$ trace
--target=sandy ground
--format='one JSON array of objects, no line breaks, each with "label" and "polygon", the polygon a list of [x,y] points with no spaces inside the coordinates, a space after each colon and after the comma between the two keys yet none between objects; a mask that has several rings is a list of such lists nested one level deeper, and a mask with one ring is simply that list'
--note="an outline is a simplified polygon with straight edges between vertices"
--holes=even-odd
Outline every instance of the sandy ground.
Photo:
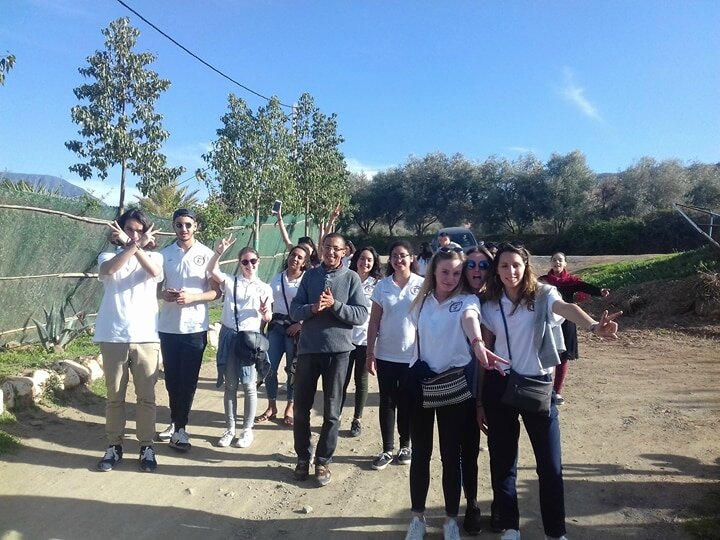
[{"label": "sandy ground", "polygon": [[[361,438],[348,438],[351,409],[347,407],[329,486],[320,489],[312,480],[297,483],[291,475],[295,460],[290,429],[272,422],[257,425],[255,443],[248,449],[218,448],[216,442],[223,429],[222,392],[214,388],[214,365],[204,365],[191,421],[193,449],[184,455],[163,444],[157,444],[159,469],[152,474],[138,472],[134,422],[129,420],[125,459],[112,473],[97,472],[96,463],[104,451],[104,401],[91,395],[75,395],[67,405],[19,412],[17,425],[10,429],[22,438],[23,447],[13,454],[0,456],[0,537],[4,539],[138,539],[153,538],[204,539],[403,538],[409,519],[408,467],[395,464],[380,472],[370,469],[371,458],[380,450],[376,382],[373,378]],[[720,485],[720,358],[718,342],[665,330],[651,331],[631,330],[612,343],[581,335],[581,359],[571,365],[561,411],[568,537],[578,539],[690,539],[681,524],[704,493]],[[524,540],[543,539],[532,451],[523,433],[518,483]],[[432,463],[432,478],[428,504],[429,538],[440,538],[443,512],[440,459],[436,450]],[[484,514],[489,511],[490,495],[487,451],[480,454],[480,500]],[[158,430],[168,418],[167,398],[163,381],[158,383]],[[312,422],[316,434],[322,419],[316,410]],[[482,532],[479,538],[500,538],[496,533]],[[266,404],[262,390],[258,409]]]}]

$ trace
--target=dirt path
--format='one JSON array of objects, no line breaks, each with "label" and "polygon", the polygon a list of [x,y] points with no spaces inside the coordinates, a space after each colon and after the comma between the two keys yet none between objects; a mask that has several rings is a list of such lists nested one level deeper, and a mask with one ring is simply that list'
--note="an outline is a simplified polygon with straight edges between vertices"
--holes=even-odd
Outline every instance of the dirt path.
[{"label": "dirt path", "polygon": [[[22,412],[14,431],[23,438],[23,449],[0,458],[0,534],[2,539],[139,539],[147,538],[204,539],[402,538],[409,519],[408,467],[393,464],[381,473],[370,469],[370,459],[379,449],[376,384],[373,379],[363,434],[359,439],[340,437],[330,486],[318,489],[312,481],[297,483],[292,478],[293,456],[291,431],[276,424],[258,425],[255,443],[247,450],[217,448],[215,444],[223,425],[221,392],[214,388],[214,366],[205,364],[192,418],[193,450],[182,455],[162,444],[158,445],[159,469],[153,474],[138,472],[135,440],[126,441],[126,460],[110,473],[96,472],[95,465],[104,448],[103,401],[97,398],[74,399],[71,405],[57,409]],[[614,344],[583,338],[581,345],[583,359],[571,365],[565,397],[568,403],[561,408],[569,537],[579,539],[689,539],[680,524],[694,502],[720,479],[720,370],[718,343],[671,333],[629,332]],[[522,435],[519,477],[523,539],[543,539],[530,443]],[[428,512],[433,537],[441,535],[442,500],[439,456],[434,455]],[[489,508],[488,455],[480,455],[480,495],[483,511]],[[158,383],[160,429],[168,414],[163,382]],[[129,434],[134,437],[134,422],[129,422]],[[498,538],[491,533],[482,533],[480,538]],[[317,428],[320,418],[315,414],[313,424]],[[342,427],[349,428],[347,414]]]}]

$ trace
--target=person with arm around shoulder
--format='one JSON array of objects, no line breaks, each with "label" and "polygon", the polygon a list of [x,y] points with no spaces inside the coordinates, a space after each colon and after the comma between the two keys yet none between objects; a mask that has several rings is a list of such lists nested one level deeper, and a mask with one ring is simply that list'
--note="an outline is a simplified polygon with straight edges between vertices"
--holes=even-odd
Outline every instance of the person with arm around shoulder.
[{"label": "person with arm around shoulder", "polygon": [[260,257],[253,247],[243,247],[238,254],[241,275],[229,275],[219,270],[219,260],[223,254],[235,241],[229,237],[220,241],[208,265],[208,270],[211,276],[220,286],[224,295],[217,355],[218,375],[216,386],[220,387],[224,383],[224,404],[226,427],[218,442],[218,446],[225,447],[232,445],[236,433],[237,401],[238,384],[242,383],[244,398],[243,431],[235,442],[235,447],[246,448],[250,446],[254,439],[253,427],[257,405],[257,385],[256,361],[253,351],[249,350],[237,352],[236,341],[241,333],[251,336],[261,332],[264,325],[271,320],[272,310],[272,292],[269,286],[258,278],[257,273]]},{"label": "person with arm around shoulder", "polygon": [[337,233],[329,233],[322,241],[323,262],[320,266],[306,271],[300,283],[298,292],[291,304],[291,316],[294,320],[303,322],[298,348],[298,359],[294,385],[295,415],[293,431],[297,462],[294,474],[297,480],[307,479],[313,454],[311,446],[310,415],[316,392],[318,379],[322,379],[323,397],[323,423],[315,451],[315,479],[320,486],[325,486],[331,482],[330,464],[337,444],[343,387],[347,372],[350,352],[353,348],[352,341],[353,327],[363,324],[368,316],[368,309],[359,276],[341,263],[347,246],[344,237]]},{"label": "person with arm around shoulder", "polygon": [[136,431],[140,446],[139,466],[143,472],[154,472],[158,466],[153,446],[156,416],[155,385],[158,377],[159,355],[157,286],[163,279],[163,266],[162,255],[150,251],[155,245],[156,230],[142,211],[130,208],[111,224],[111,243],[119,247],[113,252],[101,253],[98,258],[99,278],[103,285],[104,291],[96,320],[96,328],[93,340],[100,345],[107,391],[106,412],[106,432],[108,447],[97,468],[102,471],[111,471],[122,459],[127,406],[125,400],[130,373],[132,375],[136,396]]},{"label": "person with arm around shoulder", "polygon": [[199,226],[196,214],[190,209],[180,208],[173,213],[173,227],[177,240],[162,250],[164,280],[159,289],[160,297],[163,301],[158,324],[166,387],[169,399],[170,425],[157,435],[159,439],[169,441],[169,446],[180,451],[188,451],[191,447],[190,438],[186,430],[205,349],[207,345],[207,333],[209,326],[209,316],[208,303],[220,297],[219,287],[207,274],[207,265],[214,252],[194,238]]},{"label": "person with arm around shoulder", "polygon": [[532,444],[539,482],[541,514],[546,539],[565,539],[566,532],[564,495],[558,410],[553,396],[548,412],[530,412],[503,398],[511,371],[531,380],[550,383],[554,367],[560,362],[551,327],[559,325],[564,317],[600,337],[615,339],[618,327],[614,321],[622,312],[610,315],[606,310],[598,322],[576,305],[564,302],[555,288],[538,282],[530,265],[530,254],[523,246],[501,243],[487,284],[486,301],[482,306],[483,336],[489,347],[510,362],[507,373],[487,373],[483,384],[482,398],[487,426],[492,479],[498,523],[504,531],[502,540],[520,540],[518,498],[516,489],[518,445],[521,418]]},{"label": "person with arm around shoulder", "polygon": [[[465,429],[468,424],[475,421],[476,411],[475,400],[470,393],[467,375],[471,365],[477,362],[482,369],[500,369],[505,361],[485,348],[481,335],[481,321],[479,301],[468,286],[463,270],[464,256],[461,250],[441,248],[433,257],[422,287],[411,308],[418,332],[416,357],[411,364],[408,382],[408,392],[411,397],[411,435],[413,446],[413,458],[410,467],[410,489],[412,518],[405,540],[419,540],[425,536],[426,524],[424,515],[430,480],[430,460],[432,455],[434,423],[437,418],[442,469],[442,482],[445,505],[445,518],[443,533],[445,540],[459,540],[460,534],[457,522],[462,485],[461,448]],[[426,393],[423,383],[439,374],[457,376],[462,392],[448,400],[432,400],[436,393]],[[462,378],[466,381],[463,390]]]}]

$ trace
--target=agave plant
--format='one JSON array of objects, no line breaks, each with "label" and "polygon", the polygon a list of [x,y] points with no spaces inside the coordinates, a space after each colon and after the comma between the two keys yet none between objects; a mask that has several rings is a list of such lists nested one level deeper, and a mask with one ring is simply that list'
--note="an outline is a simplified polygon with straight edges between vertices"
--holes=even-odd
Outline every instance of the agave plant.
[{"label": "agave plant", "polygon": [[[62,306],[58,310],[54,304],[49,311],[44,308],[45,320],[44,324],[35,319],[33,319],[37,329],[39,339],[43,347],[47,350],[52,350],[57,347],[62,349],[80,334],[86,330],[87,326],[81,323],[83,318],[81,312],[68,320],[65,316],[65,312]],[[76,321],[80,322],[81,326],[76,327]]]}]

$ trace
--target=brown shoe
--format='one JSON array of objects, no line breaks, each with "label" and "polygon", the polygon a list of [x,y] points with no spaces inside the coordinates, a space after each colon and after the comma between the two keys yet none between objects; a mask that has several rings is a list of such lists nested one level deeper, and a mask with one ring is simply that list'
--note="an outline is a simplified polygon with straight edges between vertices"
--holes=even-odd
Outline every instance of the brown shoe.
[{"label": "brown shoe", "polygon": [[328,485],[331,481],[331,472],[328,465],[324,465],[318,464],[315,468],[315,475],[316,479],[320,486],[324,486]]}]

